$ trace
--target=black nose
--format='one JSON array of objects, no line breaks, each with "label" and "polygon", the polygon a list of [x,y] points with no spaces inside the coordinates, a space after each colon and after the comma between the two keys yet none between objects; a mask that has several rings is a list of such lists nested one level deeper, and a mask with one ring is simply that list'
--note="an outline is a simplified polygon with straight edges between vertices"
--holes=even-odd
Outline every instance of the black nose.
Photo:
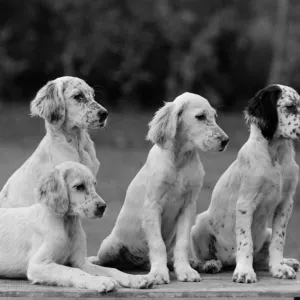
[{"label": "black nose", "polygon": [[108,115],[109,114],[107,110],[103,109],[105,110],[99,110],[98,115],[100,123],[105,121],[107,119]]},{"label": "black nose", "polygon": [[96,206],[95,215],[98,216],[102,216],[106,208],[106,204],[104,203],[97,203]]},{"label": "black nose", "polygon": [[222,140],[221,143],[221,147],[224,148],[225,148],[229,141],[229,138],[226,138]]}]

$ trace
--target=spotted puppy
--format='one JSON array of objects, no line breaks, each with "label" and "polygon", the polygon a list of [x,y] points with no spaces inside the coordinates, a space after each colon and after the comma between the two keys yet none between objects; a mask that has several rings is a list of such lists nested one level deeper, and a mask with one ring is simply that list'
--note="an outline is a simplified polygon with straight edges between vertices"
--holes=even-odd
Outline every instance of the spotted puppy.
[{"label": "spotted puppy", "polygon": [[174,260],[174,268],[178,281],[200,281],[200,275],[190,265],[188,260],[189,238],[190,231],[196,210],[196,201],[199,197],[204,175],[204,170],[197,150],[207,151],[208,150],[223,151],[228,143],[228,137],[216,123],[216,111],[212,108],[207,100],[197,94],[184,93],[158,110],[150,124],[148,139],[155,144],[150,151],[146,163],[133,180],[128,188],[125,201],[111,234],[102,242],[97,257],[90,258],[93,262],[101,265],[112,266],[117,265],[121,268],[147,267],[151,265],[150,275],[154,277],[156,284],[169,283],[169,271],[167,265],[168,261]]},{"label": "spotted puppy", "polygon": [[90,219],[99,218],[103,215],[106,205],[102,198],[95,192],[96,179],[88,168],[76,162],[64,162],[42,177],[36,188],[36,204],[28,207],[12,208],[0,208],[0,276],[7,278],[18,278],[27,277],[32,283],[68,287],[82,288],[105,292],[112,290],[119,286],[134,288],[144,288],[149,287],[153,284],[146,276],[125,274],[115,269],[102,267],[91,264],[87,259],[86,237],[81,224],[81,219],[85,218]]},{"label": "spotted puppy", "polygon": [[[250,102],[245,111],[246,120],[250,127],[250,137],[239,152],[237,158],[220,178],[213,191],[210,205],[208,210],[198,215],[195,224],[192,228],[191,233],[192,246],[194,257],[199,260],[219,260],[225,265],[236,265],[232,281],[243,283],[250,283],[258,281],[253,268],[253,261],[261,266],[269,264],[269,268],[273,277],[294,279],[296,274],[293,268],[298,269],[299,263],[296,259],[283,259],[283,254],[287,225],[292,211],[294,195],[298,180],[298,166],[295,161],[295,155],[293,147],[293,140],[300,138],[300,97],[294,89],[281,85],[271,85],[258,92]],[[270,217],[272,221],[272,229],[267,227]]]},{"label": "spotted puppy", "polygon": [[45,118],[46,134],[35,151],[19,169],[10,177],[0,193],[0,207],[14,207],[27,206],[32,204],[34,200],[33,192],[39,178],[57,165],[65,161],[72,161],[79,162],[87,166],[92,172],[96,176],[99,166],[99,162],[96,156],[94,145],[88,133],[88,130],[105,126],[108,113],[103,107],[94,100],[94,92],[92,88],[82,80],[78,78],[65,76],[50,81],[42,88],[38,92],[35,98],[31,103],[31,115]]}]

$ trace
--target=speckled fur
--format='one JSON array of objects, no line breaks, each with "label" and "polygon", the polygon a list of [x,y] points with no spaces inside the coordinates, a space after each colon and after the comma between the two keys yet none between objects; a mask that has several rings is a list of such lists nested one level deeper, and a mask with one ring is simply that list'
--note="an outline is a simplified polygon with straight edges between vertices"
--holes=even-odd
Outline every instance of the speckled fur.
[{"label": "speckled fur", "polygon": [[[191,236],[193,255],[197,261],[203,261],[218,259],[226,266],[236,266],[233,276],[233,281],[243,283],[251,283],[257,280],[252,264],[268,265],[271,273],[274,277],[295,279],[296,274],[293,268],[298,269],[300,263],[296,260],[283,258],[286,229],[293,205],[293,198],[298,181],[298,166],[295,161],[295,155],[293,147],[293,140],[299,137],[300,127],[300,98],[296,91],[289,87],[280,85],[273,85],[262,90],[250,101],[246,111],[246,119],[250,126],[250,136],[248,140],[239,152],[237,158],[221,177],[214,188],[210,205],[208,210],[198,215],[196,220],[196,224],[192,227]],[[214,247],[210,248],[211,235],[215,237]],[[270,217],[272,221],[272,228],[267,228]]]},{"label": "speckled fur", "polygon": [[54,167],[59,164],[65,161],[72,161],[79,162],[87,166],[93,173],[96,177],[100,164],[96,156],[94,145],[88,133],[88,129],[96,128],[105,126],[106,121],[99,121],[98,112],[107,112],[104,108],[94,100],[94,93],[92,88],[82,80],[78,78],[65,76],[67,77],[61,77],[49,82],[42,88],[38,92],[35,98],[31,103],[31,114],[39,116],[45,119],[46,130],[46,134],[35,151],[21,167],[10,177],[0,193],[0,207],[12,207],[27,206],[34,203],[33,191],[39,178]]},{"label": "speckled fur", "polygon": [[158,110],[150,124],[148,139],[155,144],[150,151],[145,164],[133,180],[128,188],[125,201],[111,234],[102,243],[97,256],[89,259],[95,263],[103,265],[112,265],[139,267],[151,266],[150,273],[155,279],[156,284],[169,283],[169,271],[167,267],[167,261],[173,259],[175,272],[178,280],[183,281],[200,281],[199,273],[191,268],[188,259],[189,236],[190,228],[196,212],[196,201],[199,197],[204,175],[204,170],[197,150],[205,151],[209,150],[222,151],[225,147],[222,141],[228,141],[228,137],[216,123],[215,119],[216,113],[207,100],[198,95],[188,93],[184,93]]}]

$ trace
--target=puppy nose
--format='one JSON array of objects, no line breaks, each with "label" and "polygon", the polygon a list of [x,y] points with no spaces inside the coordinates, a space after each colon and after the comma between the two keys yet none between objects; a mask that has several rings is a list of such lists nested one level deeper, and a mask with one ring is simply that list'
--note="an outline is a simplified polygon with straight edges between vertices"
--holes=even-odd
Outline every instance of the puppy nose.
[{"label": "puppy nose", "polygon": [[229,140],[228,136],[226,139],[225,137],[222,141],[221,139],[221,147],[224,148],[225,148],[229,141]]},{"label": "puppy nose", "polygon": [[102,216],[106,208],[106,204],[104,203],[98,203],[96,204],[96,208],[95,215],[98,216]]},{"label": "puppy nose", "polygon": [[108,112],[107,110],[103,109],[101,110],[99,110],[98,113],[99,120],[100,122],[104,122],[107,118],[109,113]]}]

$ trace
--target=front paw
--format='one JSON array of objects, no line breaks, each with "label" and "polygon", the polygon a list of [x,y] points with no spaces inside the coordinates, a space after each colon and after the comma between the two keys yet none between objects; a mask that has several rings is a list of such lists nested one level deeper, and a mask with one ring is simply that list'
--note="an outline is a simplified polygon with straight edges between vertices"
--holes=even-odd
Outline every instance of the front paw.
[{"label": "front paw", "polygon": [[88,261],[91,263],[96,265],[100,265],[100,262],[98,257],[96,256],[90,256],[89,258],[88,256]]},{"label": "front paw", "polygon": [[234,282],[241,283],[253,283],[257,281],[256,275],[252,267],[248,267],[241,266],[241,267],[237,265],[236,267],[232,278]]},{"label": "front paw", "polygon": [[293,268],[287,265],[283,262],[279,263],[281,264],[275,264],[270,266],[270,271],[273,277],[283,279],[296,279],[296,273]]},{"label": "front paw", "polygon": [[91,290],[95,290],[102,293],[109,292],[115,290],[118,285],[116,281],[112,279],[113,278],[98,276],[100,277],[97,277],[93,280],[89,280],[86,284],[86,288]]},{"label": "front paw", "polygon": [[208,273],[212,273],[212,274],[220,272],[223,266],[222,267],[222,262],[219,260],[212,260],[208,261],[205,261],[201,267],[201,272]]},{"label": "front paw", "polygon": [[184,282],[197,282],[201,281],[201,278],[199,273],[195,270],[189,266],[185,266],[181,267],[176,267],[175,269],[175,273],[178,280]]},{"label": "front paw", "polygon": [[152,287],[154,283],[154,279],[152,276],[148,275],[129,275],[129,285],[128,287],[132,288],[143,289],[147,289]]},{"label": "front paw", "polygon": [[161,267],[152,268],[150,272],[147,276],[151,276],[149,277],[152,278],[154,284],[157,285],[166,284],[170,283],[169,271],[167,267],[168,266],[159,266]]},{"label": "front paw", "polygon": [[297,272],[299,270],[300,264],[298,260],[297,259],[289,258],[284,258],[283,262],[285,262],[283,263],[293,268],[295,272],[296,271]]}]

